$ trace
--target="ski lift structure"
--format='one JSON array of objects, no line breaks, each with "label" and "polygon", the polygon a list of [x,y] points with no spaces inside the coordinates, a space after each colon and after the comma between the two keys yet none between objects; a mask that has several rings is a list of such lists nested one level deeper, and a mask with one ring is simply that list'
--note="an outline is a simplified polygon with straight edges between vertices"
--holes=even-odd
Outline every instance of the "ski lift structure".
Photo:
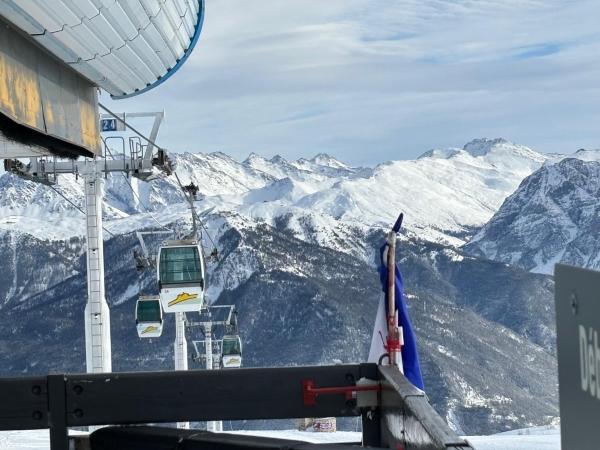
[{"label": "ski lift structure", "polygon": [[136,317],[136,327],[139,338],[154,338],[162,336],[163,326],[163,312],[161,306],[160,301],[158,296],[140,296],[136,303],[136,309],[135,313]]},{"label": "ski lift structure", "polygon": [[[205,306],[200,312],[200,319],[197,321],[187,321],[186,324],[188,330],[198,326],[204,336],[204,340],[192,340],[195,352],[193,360],[198,362],[203,361],[206,370],[211,370],[218,368],[222,368],[222,340],[213,340],[214,328],[224,326],[229,331],[234,327],[237,334],[237,313],[234,305],[214,305],[212,306]],[[216,432],[223,431],[222,421],[208,421],[206,430]],[[239,361],[241,366],[241,358]]]},{"label": "ski lift structure", "polygon": [[[102,208],[102,179],[110,173],[121,174],[129,181],[130,176],[146,181],[169,175],[171,171],[170,164],[166,151],[154,144],[164,113],[160,112],[134,113],[128,114],[128,118],[154,118],[150,140],[142,135],[119,115],[98,104],[113,120],[137,135],[143,137],[149,144],[142,148],[139,140],[132,136],[129,140],[129,152],[127,152],[125,138],[119,139],[122,149],[114,152],[98,134],[98,147],[103,149],[93,158],[78,159],[62,158],[56,155],[31,155],[28,163],[18,159],[4,159],[4,170],[25,179],[53,187],[57,184],[60,175],[71,174],[83,178],[85,203],[86,229],[86,247],[88,296],[84,313],[86,360],[86,370],[90,373],[102,373],[111,372],[112,366],[110,320],[110,312],[105,295],[104,270],[104,254]],[[102,121],[108,116],[101,116]],[[95,109],[92,118],[97,114]]]},{"label": "ski lift structure", "polygon": [[234,308],[230,317],[230,323],[226,327],[226,333],[221,340],[220,368],[224,369],[235,368],[240,368],[242,365],[242,341],[238,331],[237,314],[237,310]]},{"label": "ski lift structure", "polygon": [[[161,234],[184,234],[175,230],[144,231],[136,233],[142,252],[134,250],[134,259],[136,267],[140,273],[147,269],[155,268],[159,291],[159,295],[152,297],[154,311],[156,316],[157,302],[160,313],[175,314],[175,337],[174,348],[175,370],[188,370],[188,361],[186,328],[200,326],[204,335],[204,341],[192,341],[196,352],[193,360],[200,360],[199,344],[204,344],[204,357],[207,369],[214,369],[213,360],[213,347],[212,330],[215,325],[225,325],[228,331],[235,330],[236,335],[229,333],[227,341],[227,367],[241,367],[241,340],[237,332],[237,314],[233,305],[207,306],[205,300],[206,282],[206,260],[202,243],[202,236],[199,232],[198,225],[203,226],[196,212],[195,203],[199,188],[193,182],[184,187],[176,172],[172,172],[190,208],[192,219],[192,232],[178,239],[163,241],[160,245],[156,258],[151,256],[144,241],[144,235]],[[222,421],[209,421],[206,429],[210,431],[223,431]],[[136,325],[138,329],[138,336],[142,337],[138,317],[139,308],[145,296],[140,296],[136,309]],[[214,321],[213,314],[220,309],[226,310],[226,319]],[[200,314],[201,320],[197,322],[189,322],[186,313],[195,313]],[[179,422],[177,428],[189,428],[189,422]],[[211,253],[211,257],[219,257],[215,248]],[[219,353],[216,359],[221,362],[224,356]]]},{"label": "ski lift structure", "polygon": [[[200,315],[200,320],[196,321],[188,321],[187,328],[199,327],[204,336],[204,340],[194,340],[193,343],[195,351],[194,361],[204,361],[206,369],[221,368],[237,368],[241,367],[242,345],[242,341],[237,330],[237,311],[234,305],[214,305],[203,308]],[[222,339],[213,339],[217,327],[225,327],[225,334]],[[223,365],[224,358],[229,361],[227,366]],[[236,358],[235,362],[230,360]]]},{"label": "ski lift structure", "polygon": [[139,232],[136,233],[141,248],[141,252],[134,250],[134,261],[139,272],[149,268],[155,267],[159,290],[159,299],[164,313],[200,312],[204,304],[204,295],[206,287],[206,261],[203,247],[198,236],[198,219],[194,203],[198,189],[193,183],[184,187],[175,173],[174,173],[183,193],[190,206],[192,219],[192,232],[181,239],[164,241],[160,246],[156,258],[151,257],[144,240],[144,235],[164,234],[175,235],[175,230],[163,230]]}]

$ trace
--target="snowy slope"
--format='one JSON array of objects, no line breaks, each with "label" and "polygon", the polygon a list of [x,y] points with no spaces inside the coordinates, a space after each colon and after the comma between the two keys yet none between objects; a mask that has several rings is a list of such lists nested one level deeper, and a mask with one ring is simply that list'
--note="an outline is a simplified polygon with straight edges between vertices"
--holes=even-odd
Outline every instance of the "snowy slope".
[{"label": "snowy slope", "polygon": [[551,274],[556,263],[560,262],[592,269],[600,269],[600,240],[597,233],[600,228],[600,163],[594,159],[600,152],[579,151],[576,155],[582,156],[585,160],[570,158],[553,165],[546,165],[525,180],[516,192],[505,201],[501,208],[465,248],[471,253],[520,267],[534,272]]},{"label": "snowy slope", "polygon": [[[520,430],[496,435],[467,437],[469,441],[478,450],[560,450],[560,434],[558,429],[534,428]],[[305,441],[311,443],[337,443],[360,442],[362,436],[360,432],[311,433],[294,430],[273,431],[265,430],[249,430],[236,432],[242,434],[274,438]],[[0,432],[0,450],[49,450],[49,430],[32,430],[30,431],[20,431]]]},{"label": "snowy slope", "polygon": [[561,450],[560,431],[558,428],[550,427],[536,427],[516,430],[489,436],[475,436],[467,437],[468,441],[478,450]]},{"label": "snowy slope", "polygon": [[[548,427],[535,427],[533,428],[521,429],[488,436],[466,436],[465,438],[478,450],[560,450],[560,429]],[[337,443],[360,442],[362,437],[360,432],[311,433],[293,430],[279,431],[259,431],[250,430],[237,433],[259,436],[304,441],[312,443]]]},{"label": "snowy slope", "polygon": [[[252,154],[243,162],[236,161],[222,153],[194,154],[187,153],[174,155],[177,172],[183,183],[193,182],[198,186],[206,209],[215,207],[215,212],[234,212],[254,221],[265,221],[272,225],[282,218],[294,216],[296,231],[301,235],[307,226],[323,232],[312,234],[323,244],[343,248],[324,234],[350,227],[365,229],[389,226],[401,210],[405,212],[407,229],[422,239],[458,246],[463,244],[470,234],[489,220],[507,196],[515,190],[523,178],[541,166],[549,157],[522,146],[500,139],[480,139],[467,143],[463,149],[432,150],[416,160],[386,162],[373,168],[354,168],[323,153],[309,160],[303,159],[289,162],[278,156],[268,159]],[[49,188],[4,173],[0,178],[0,230],[8,217],[23,217],[21,230],[41,237],[64,238],[83,233],[76,209]],[[173,176],[146,183],[116,174],[108,177],[105,186],[105,212],[107,229],[118,228],[121,219],[149,210],[157,211],[183,201]],[[82,207],[82,181],[63,175],[57,188],[73,203]],[[73,224],[64,223],[65,217],[72,218]]]},{"label": "snowy slope", "polygon": [[589,150],[585,149],[580,149],[572,155],[570,155],[574,158],[579,159],[585,161],[600,161],[600,149]]},{"label": "snowy slope", "polygon": [[[343,164],[321,155],[310,161],[300,160],[295,164],[305,170],[316,172],[314,164],[321,163],[329,167],[328,176],[334,170],[342,172],[336,174],[336,182],[319,189],[300,197],[283,199],[274,195],[275,208],[286,207],[296,207],[345,223],[368,227],[388,227],[400,211],[405,211],[407,228],[424,239],[457,245],[463,243],[463,237],[471,228],[483,225],[494,213],[507,195],[515,189],[523,178],[535,170],[545,161],[546,157],[531,150],[502,140],[477,140],[465,146],[464,150],[441,152],[431,152],[414,161],[395,161],[382,164],[367,172],[356,169],[352,172]],[[290,183],[301,189],[300,183],[292,178]]]}]

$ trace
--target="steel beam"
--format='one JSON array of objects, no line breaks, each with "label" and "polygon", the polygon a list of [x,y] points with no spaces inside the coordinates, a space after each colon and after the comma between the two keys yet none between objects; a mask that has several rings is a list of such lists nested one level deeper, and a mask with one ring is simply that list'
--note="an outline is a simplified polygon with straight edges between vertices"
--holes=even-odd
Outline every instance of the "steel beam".
[{"label": "steel beam", "polygon": [[110,313],[105,297],[104,266],[103,244],[101,175],[97,172],[91,172],[85,176],[84,184],[86,213],[87,261],[88,295],[85,313],[86,368],[89,373],[100,373],[112,371],[111,352]]},{"label": "steel beam", "polygon": [[124,157],[118,159],[75,160],[66,161],[47,158],[32,158],[26,170],[23,174],[32,177],[37,177],[41,178],[48,175],[73,174],[85,174],[96,170],[103,173],[114,172],[122,172],[126,174],[145,176],[153,173],[153,163],[151,159]]},{"label": "steel beam", "polygon": [[[352,385],[354,380],[368,373],[367,366],[337,366],[276,369],[240,369],[233,371],[205,371],[137,373],[60,376],[49,377],[48,385],[54,388],[45,389],[44,378],[3,380],[0,384],[0,395],[10,401],[9,405],[0,405],[0,429],[30,429],[51,427],[53,439],[53,450],[61,450],[67,426],[74,426],[116,423],[172,422],[176,420],[249,419],[289,418],[311,416],[350,416],[358,414],[357,410],[341,396],[323,397],[314,407],[307,407],[302,400],[302,381],[309,377],[326,386]],[[46,418],[46,406],[51,411],[52,421]]]},{"label": "steel beam", "polygon": [[[70,426],[188,421],[231,420],[249,420],[287,418],[357,416],[359,412],[352,401],[348,403],[343,395],[322,396],[315,406],[308,406],[303,403],[302,388],[303,379],[312,378],[318,386],[350,386],[363,376],[369,365],[338,366],[191,371],[135,373],[91,374],[67,376],[67,400],[68,422]],[[76,390],[80,394],[72,395]]]},{"label": "steel beam", "polygon": [[50,430],[50,445],[52,450],[69,450],[69,442],[67,425],[65,379],[64,375],[48,375],[47,385],[49,401],[48,406],[48,423]]},{"label": "steel beam", "polygon": [[24,377],[22,378],[16,378],[0,379],[0,430],[12,430],[43,429],[48,427],[48,420],[47,413],[48,401],[46,377]]}]

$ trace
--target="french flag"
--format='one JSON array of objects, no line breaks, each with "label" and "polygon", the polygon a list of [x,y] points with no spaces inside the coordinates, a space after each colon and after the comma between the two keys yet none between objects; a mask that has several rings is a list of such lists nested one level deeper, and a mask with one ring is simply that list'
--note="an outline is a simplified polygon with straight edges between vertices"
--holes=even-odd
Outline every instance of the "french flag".
[{"label": "french flag", "polygon": [[[410,382],[419,389],[424,390],[424,386],[417,349],[416,338],[409,316],[404,294],[403,281],[399,265],[395,264],[395,306],[397,311],[398,323],[402,332],[401,341],[403,341],[401,353],[401,364],[398,360],[398,366]],[[385,342],[388,334],[387,311],[388,272],[387,261],[387,251],[390,245],[386,242],[380,249],[380,259],[379,274],[385,296],[380,300],[378,308],[369,356],[369,362],[379,362],[382,356],[386,354]],[[402,219],[400,217],[393,231],[398,233]]]}]

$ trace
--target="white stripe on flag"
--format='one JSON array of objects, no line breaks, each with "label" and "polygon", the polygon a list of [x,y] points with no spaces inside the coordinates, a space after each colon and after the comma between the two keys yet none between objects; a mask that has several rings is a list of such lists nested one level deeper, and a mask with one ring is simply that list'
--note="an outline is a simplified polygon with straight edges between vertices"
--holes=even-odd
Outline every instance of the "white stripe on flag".
[{"label": "white stripe on flag", "polygon": [[[387,323],[385,303],[385,296],[383,296],[379,303],[377,311],[369,354],[368,362],[378,363],[381,355],[387,353],[384,346],[384,342],[387,338],[388,334],[387,329]],[[397,362],[401,372],[403,372],[402,362],[401,359]],[[382,361],[384,365],[389,364],[387,357]]]}]

